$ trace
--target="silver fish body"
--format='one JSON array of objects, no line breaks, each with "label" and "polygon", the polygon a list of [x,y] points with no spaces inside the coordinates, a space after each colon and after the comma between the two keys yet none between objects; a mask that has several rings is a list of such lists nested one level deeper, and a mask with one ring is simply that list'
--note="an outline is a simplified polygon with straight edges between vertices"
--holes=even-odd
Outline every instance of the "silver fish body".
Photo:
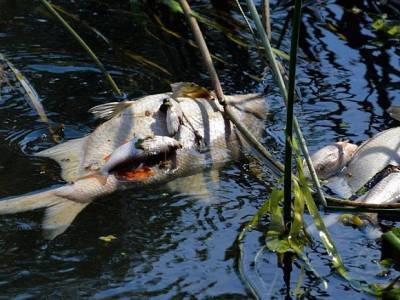
[{"label": "silver fish body", "polygon": [[[180,147],[168,155],[148,165],[147,174],[138,173],[134,180],[117,170],[110,172],[105,185],[89,175],[106,165],[106,158],[127,141],[134,139],[145,139],[150,136],[169,136],[166,124],[166,113],[159,109],[166,98],[171,97],[171,92],[144,97],[134,101],[126,101],[122,103],[110,103],[97,107],[92,110],[96,115],[109,120],[97,127],[92,133],[85,137],[69,141],[38,153],[37,156],[52,158],[58,162],[62,169],[62,178],[70,183],[58,188],[0,201],[0,214],[15,213],[40,208],[46,208],[43,226],[45,237],[51,239],[65,231],[80,211],[96,198],[118,190],[135,189],[166,183],[178,177],[188,176],[212,168],[219,167],[230,160],[239,158],[247,144],[240,136],[236,129],[223,115],[223,108],[215,101],[203,99],[179,98],[179,107],[203,139],[201,143],[207,146],[205,151],[199,148],[198,136],[193,131],[193,127],[182,124],[176,137]],[[266,109],[264,98],[257,94],[226,96],[226,100],[241,120],[258,139],[263,134]]]},{"label": "silver fish body", "polygon": [[[358,147],[357,145],[347,142],[338,142],[326,146],[320,149],[310,156],[314,167],[317,174],[320,179],[325,180],[339,173],[345,166],[350,160],[352,156]],[[304,161],[303,164],[306,177],[310,177],[308,168]]]},{"label": "silver fish body", "polygon": [[343,183],[347,185],[346,189],[350,191],[345,197],[355,193],[378,173],[390,165],[396,166],[400,166],[400,127],[396,127],[381,132],[372,137],[360,145],[340,177]]},{"label": "silver fish body", "polygon": [[364,195],[355,201],[359,202],[374,204],[386,204],[395,203],[400,200],[400,173],[396,172],[397,173],[392,173],[387,176],[380,181],[369,191]]}]

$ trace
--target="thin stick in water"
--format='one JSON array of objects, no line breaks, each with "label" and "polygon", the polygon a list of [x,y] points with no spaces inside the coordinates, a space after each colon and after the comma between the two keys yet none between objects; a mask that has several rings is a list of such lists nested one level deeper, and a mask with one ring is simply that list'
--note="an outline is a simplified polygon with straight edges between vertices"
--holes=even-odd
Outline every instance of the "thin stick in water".
[{"label": "thin stick in water", "polygon": [[208,70],[218,101],[224,108],[225,113],[232,123],[237,127],[240,132],[246,139],[261,155],[265,157],[271,169],[276,175],[280,175],[283,171],[284,167],[281,163],[275,160],[269,152],[254,136],[241,122],[232,110],[229,105],[226,105],[225,98],[219,78],[212,61],[208,48],[196,19],[194,18],[190,7],[186,0],[180,0],[180,4],[184,12],[190,26],[203,58],[203,60]]},{"label": "thin stick in water", "polygon": [[263,19],[266,33],[270,41],[271,41],[272,35],[271,27],[270,14],[270,7],[269,0],[264,0],[263,3]]}]

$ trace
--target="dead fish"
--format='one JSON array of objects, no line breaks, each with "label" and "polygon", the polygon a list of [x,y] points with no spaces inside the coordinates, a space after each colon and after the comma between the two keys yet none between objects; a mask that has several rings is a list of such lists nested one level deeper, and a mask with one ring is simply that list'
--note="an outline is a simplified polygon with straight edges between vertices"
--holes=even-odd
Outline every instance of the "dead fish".
[{"label": "dead fish", "polygon": [[342,186],[341,189],[347,192],[343,193],[344,197],[354,194],[368,182],[378,173],[389,165],[396,166],[400,166],[400,127],[396,127],[381,132],[372,137],[359,146],[347,166],[340,175],[339,178]]},{"label": "dead fish", "polygon": [[375,204],[382,204],[397,203],[400,199],[400,172],[396,172],[390,174],[377,183],[373,188],[364,195],[358,198],[356,201],[359,202]]},{"label": "dead fish", "polygon": [[390,107],[385,111],[392,117],[392,118],[398,121],[400,121],[400,106],[392,106]]},{"label": "dead fish", "polygon": [[[350,160],[352,156],[358,147],[357,145],[345,141],[343,142],[337,142],[333,144],[324,147],[319,150],[310,156],[314,167],[317,174],[320,179],[325,180],[335,175],[341,171]],[[304,160],[303,165],[306,177],[310,177],[311,176]]]},{"label": "dead fish", "polygon": [[104,158],[106,162],[100,169],[100,170],[92,175],[87,175],[80,179],[92,177],[99,179],[102,184],[106,184],[107,178],[110,174],[111,171],[119,167],[134,161],[138,162],[142,162],[137,169],[138,170],[142,169],[145,160],[153,156],[166,155],[170,152],[181,147],[179,142],[172,138],[164,136],[156,136],[152,137],[148,137],[144,139],[134,138],[120,146],[109,155]]},{"label": "dead fish", "polygon": [[[390,174],[377,183],[373,188],[355,200],[357,202],[367,203],[372,204],[385,204],[398,203],[400,200],[400,172],[396,172]],[[374,213],[364,213],[360,215],[360,216],[363,221],[363,224],[366,225],[364,230],[369,238],[374,239],[380,238],[382,234],[381,228],[378,225],[378,215]]]},{"label": "dead fish", "polygon": [[[140,189],[169,182],[176,178],[187,176],[220,167],[227,162],[240,157],[247,145],[233,125],[223,116],[223,109],[217,102],[204,99],[180,98],[180,107],[190,122],[200,133],[208,151],[198,151],[198,145],[193,129],[189,126],[182,124],[175,138],[182,146],[165,157],[153,159],[145,163],[145,167],[139,168],[141,162],[135,162],[130,165],[116,168],[110,171],[105,185],[92,177],[82,178],[102,168],[107,162],[103,159],[127,141],[137,138],[144,139],[149,136],[169,136],[166,124],[166,114],[159,109],[165,99],[171,97],[173,93],[164,93],[144,97],[134,101],[124,101],[122,110],[120,103],[101,105],[92,110],[96,115],[110,120],[100,125],[88,136],[66,142],[35,154],[41,157],[48,157],[58,162],[61,167],[63,179],[70,183],[63,186],[0,201],[0,214],[17,213],[45,207],[43,226],[45,238],[52,239],[64,232],[79,213],[96,198],[124,189]],[[263,97],[257,94],[227,96],[227,102],[240,119],[256,137],[260,138],[264,130],[264,124],[266,112],[266,108]]]}]

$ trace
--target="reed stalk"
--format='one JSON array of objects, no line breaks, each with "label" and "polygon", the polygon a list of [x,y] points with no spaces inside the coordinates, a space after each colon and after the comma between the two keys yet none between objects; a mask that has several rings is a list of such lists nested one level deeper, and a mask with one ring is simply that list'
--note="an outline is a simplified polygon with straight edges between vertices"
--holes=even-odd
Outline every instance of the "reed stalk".
[{"label": "reed stalk", "polygon": [[383,240],[387,241],[392,247],[393,249],[399,253],[400,253],[400,240],[398,236],[391,231],[388,231],[382,235]]},{"label": "reed stalk", "polygon": [[285,159],[284,182],[284,218],[285,224],[290,226],[291,220],[292,187],[292,157],[293,153],[292,149],[293,129],[294,112],[293,111],[294,105],[296,78],[297,53],[300,28],[302,1],[300,0],[295,0],[295,11],[293,21],[293,26],[291,40],[289,78],[287,106],[286,127],[285,134],[286,138],[285,147]]},{"label": "reed stalk", "polygon": [[109,83],[114,93],[122,98],[123,94],[119,88],[110,74],[105,68],[104,66],[93,51],[79,35],[67,22],[53,7],[48,1],[44,0],[40,0],[41,2],[51,13],[70,33],[83,48],[87,52],[104,75]]},{"label": "reed stalk", "polygon": [[269,0],[264,0],[263,3],[263,7],[262,14],[264,23],[264,27],[267,35],[270,41],[271,41],[272,35],[271,27],[270,14],[270,5]]},{"label": "reed stalk", "polygon": [[184,12],[202,56],[204,64],[206,65],[211,80],[219,103],[223,106],[225,114],[229,119],[237,128],[240,132],[251,145],[265,158],[273,172],[276,174],[282,174],[284,167],[280,162],[275,160],[271,154],[254,136],[242,123],[226,102],[225,98],[219,78],[215,68],[209,51],[200,28],[195,17],[194,17],[190,7],[186,0],[179,0],[180,4]]},{"label": "reed stalk", "polygon": [[[267,58],[270,63],[271,70],[279,88],[284,100],[284,101],[287,106],[288,98],[288,94],[283,77],[280,71],[278,63],[275,58],[272,48],[257,11],[253,1],[251,0],[246,0],[249,9],[256,26],[258,34],[265,49],[266,54]],[[294,115],[293,120],[295,133],[298,140],[301,151],[302,152],[310,172],[315,189],[320,202],[324,206],[328,206],[318,178],[311,160],[308,149],[306,145],[305,140],[300,127],[298,123],[297,119]]]}]

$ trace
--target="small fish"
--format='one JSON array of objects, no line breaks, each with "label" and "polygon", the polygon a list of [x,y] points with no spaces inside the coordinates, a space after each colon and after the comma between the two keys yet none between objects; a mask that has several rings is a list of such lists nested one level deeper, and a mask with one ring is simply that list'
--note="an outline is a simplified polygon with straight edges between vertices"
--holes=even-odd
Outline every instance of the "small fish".
[{"label": "small fish", "polygon": [[384,178],[379,182],[369,191],[364,195],[358,198],[356,201],[359,202],[374,204],[384,204],[397,203],[400,199],[400,172],[396,172],[390,174]]},{"label": "small fish", "polygon": [[392,118],[398,121],[400,121],[400,106],[392,106],[390,107],[385,111],[392,117]]},{"label": "small fish", "polygon": [[[181,147],[181,144],[176,140],[172,138],[164,136],[147,137],[146,139],[134,138],[120,146],[104,159],[108,161],[101,167],[99,171],[94,174],[90,174],[83,177],[81,179],[92,177],[98,178],[103,185],[107,183],[107,178],[114,169],[130,162],[136,161],[137,162],[143,162],[147,157],[166,154]],[[141,163],[137,169],[142,170],[144,165]]]},{"label": "small fish", "polygon": [[[324,147],[320,149],[311,156],[312,163],[319,178],[325,180],[335,175],[341,171],[346,165],[350,160],[355,151],[357,150],[358,146],[354,144],[345,141],[343,142],[337,142],[333,144]],[[306,165],[305,161],[303,161],[303,165],[306,177],[310,177],[309,171]]]},{"label": "small fish", "polygon": [[172,98],[176,99],[180,97],[186,97],[195,99],[198,98],[211,99],[213,98],[213,94],[207,89],[196,84],[197,83],[189,82],[177,82],[179,83],[175,83],[171,84],[171,88],[173,93]]},{"label": "small fish", "polygon": [[174,103],[172,99],[170,98],[166,98],[163,103],[165,107],[166,113],[166,120],[167,130],[170,136],[174,136],[178,132],[180,127],[183,123],[183,113],[179,105],[179,103]]}]

